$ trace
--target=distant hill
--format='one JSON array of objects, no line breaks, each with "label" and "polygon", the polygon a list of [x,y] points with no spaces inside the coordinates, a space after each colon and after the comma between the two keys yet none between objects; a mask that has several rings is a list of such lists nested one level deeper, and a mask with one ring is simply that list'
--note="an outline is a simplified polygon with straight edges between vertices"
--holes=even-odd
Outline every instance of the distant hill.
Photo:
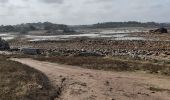
[{"label": "distant hill", "polygon": [[62,24],[56,24],[48,22],[43,22],[45,23],[38,22],[40,23],[30,23],[15,25],[5,25],[7,26],[1,25],[0,28],[0,32],[15,32],[26,33],[30,31],[40,30],[44,30],[51,31],[60,30],[64,32],[67,32],[74,31],[66,25]]},{"label": "distant hill", "polygon": [[22,34],[28,33],[30,31],[45,30],[49,32],[47,33],[55,33],[56,31],[59,32],[57,31],[64,33],[71,33],[75,32],[74,29],[81,28],[113,28],[130,27],[140,27],[151,28],[170,27],[170,23],[164,23],[148,22],[145,23],[133,21],[128,21],[130,22],[107,22],[94,24],[88,25],[75,25],[75,26],[60,24],[56,24],[48,22],[30,23],[15,25],[5,25],[7,26],[1,25],[0,28],[0,32],[18,32]]},{"label": "distant hill", "polygon": [[170,27],[170,23],[163,23],[149,22],[144,23],[140,22],[132,21],[128,21],[130,22],[108,22],[100,23],[89,25],[79,25],[74,27],[79,28],[114,28],[129,27],[147,27],[145,28],[149,27],[147,28],[152,27],[150,28],[157,27]]}]

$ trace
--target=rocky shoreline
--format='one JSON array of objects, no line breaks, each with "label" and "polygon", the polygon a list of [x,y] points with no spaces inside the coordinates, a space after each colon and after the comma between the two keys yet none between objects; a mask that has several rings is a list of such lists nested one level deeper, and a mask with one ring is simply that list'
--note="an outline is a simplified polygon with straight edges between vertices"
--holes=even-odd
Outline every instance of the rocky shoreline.
[{"label": "rocky shoreline", "polygon": [[170,55],[170,41],[155,41],[135,40],[132,41],[128,40],[119,40],[99,39],[83,38],[79,38],[77,39],[68,40],[50,41],[45,41],[20,43],[14,44],[15,43],[11,43],[9,44],[13,47],[24,47],[39,48],[43,50],[43,54],[47,55],[56,56],[128,56],[132,57],[136,59],[143,59],[148,60],[146,59],[151,59],[150,57],[154,58],[155,57],[163,57],[169,59]]}]

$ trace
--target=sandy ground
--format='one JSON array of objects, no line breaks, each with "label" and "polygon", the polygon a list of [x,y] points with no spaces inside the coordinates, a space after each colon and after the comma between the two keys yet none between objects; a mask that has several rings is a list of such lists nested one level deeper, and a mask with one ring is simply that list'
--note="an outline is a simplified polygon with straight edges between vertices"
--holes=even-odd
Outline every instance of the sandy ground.
[{"label": "sandy ground", "polygon": [[61,93],[59,97],[55,99],[58,100],[170,100],[170,91],[166,90],[162,91],[153,91],[149,90],[150,87],[154,87],[162,89],[170,89],[170,78],[164,76],[160,76],[141,73],[119,72],[100,71],[96,70],[84,69],[78,67],[58,64],[46,62],[42,62],[30,59],[11,59],[17,61],[30,66],[41,71],[46,74],[51,81],[56,87],[61,87]]}]

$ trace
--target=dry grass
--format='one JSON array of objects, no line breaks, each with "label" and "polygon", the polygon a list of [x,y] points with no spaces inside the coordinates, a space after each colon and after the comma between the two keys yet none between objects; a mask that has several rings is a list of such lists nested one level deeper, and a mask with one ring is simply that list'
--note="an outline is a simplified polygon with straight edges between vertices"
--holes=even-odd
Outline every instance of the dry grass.
[{"label": "dry grass", "polygon": [[69,57],[62,56],[63,57],[59,56],[55,57],[47,57],[49,58],[42,57],[34,58],[41,61],[46,61],[55,62],[63,64],[74,65],[79,66],[85,68],[93,69],[104,70],[124,71],[136,71],[140,70],[141,71],[145,71],[151,73],[157,74],[170,75],[170,66],[166,65],[157,64],[152,62],[137,61],[133,60],[129,60],[117,59],[112,58],[94,57],[77,57],[67,56]]},{"label": "dry grass", "polygon": [[45,75],[40,72],[25,65],[12,61],[8,60],[6,57],[2,56],[0,56],[0,100],[51,100],[52,92],[49,92],[53,89],[52,88],[49,83],[48,79]]},{"label": "dry grass", "polygon": [[170,92],[170,90],[168,89],[164,89],[156,87],[150,87],[149,90],[157,92],[162,92],[166,91]]}]

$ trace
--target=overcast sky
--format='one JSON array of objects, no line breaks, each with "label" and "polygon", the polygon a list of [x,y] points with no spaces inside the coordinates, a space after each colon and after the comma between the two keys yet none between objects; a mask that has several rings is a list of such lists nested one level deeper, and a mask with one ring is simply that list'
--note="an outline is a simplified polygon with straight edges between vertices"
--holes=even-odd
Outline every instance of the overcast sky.
[{"label": "overcast sky", "polygon": [[0,24],[15,24],[31,22],[40,22],[49,21],[54,23],[69,24],[75,25],[78,24],[88,24],[100,22],[115,21],[141,21],[145,22],[147,21],[166,22],[170,22],[170,0],[0,0]]}]

